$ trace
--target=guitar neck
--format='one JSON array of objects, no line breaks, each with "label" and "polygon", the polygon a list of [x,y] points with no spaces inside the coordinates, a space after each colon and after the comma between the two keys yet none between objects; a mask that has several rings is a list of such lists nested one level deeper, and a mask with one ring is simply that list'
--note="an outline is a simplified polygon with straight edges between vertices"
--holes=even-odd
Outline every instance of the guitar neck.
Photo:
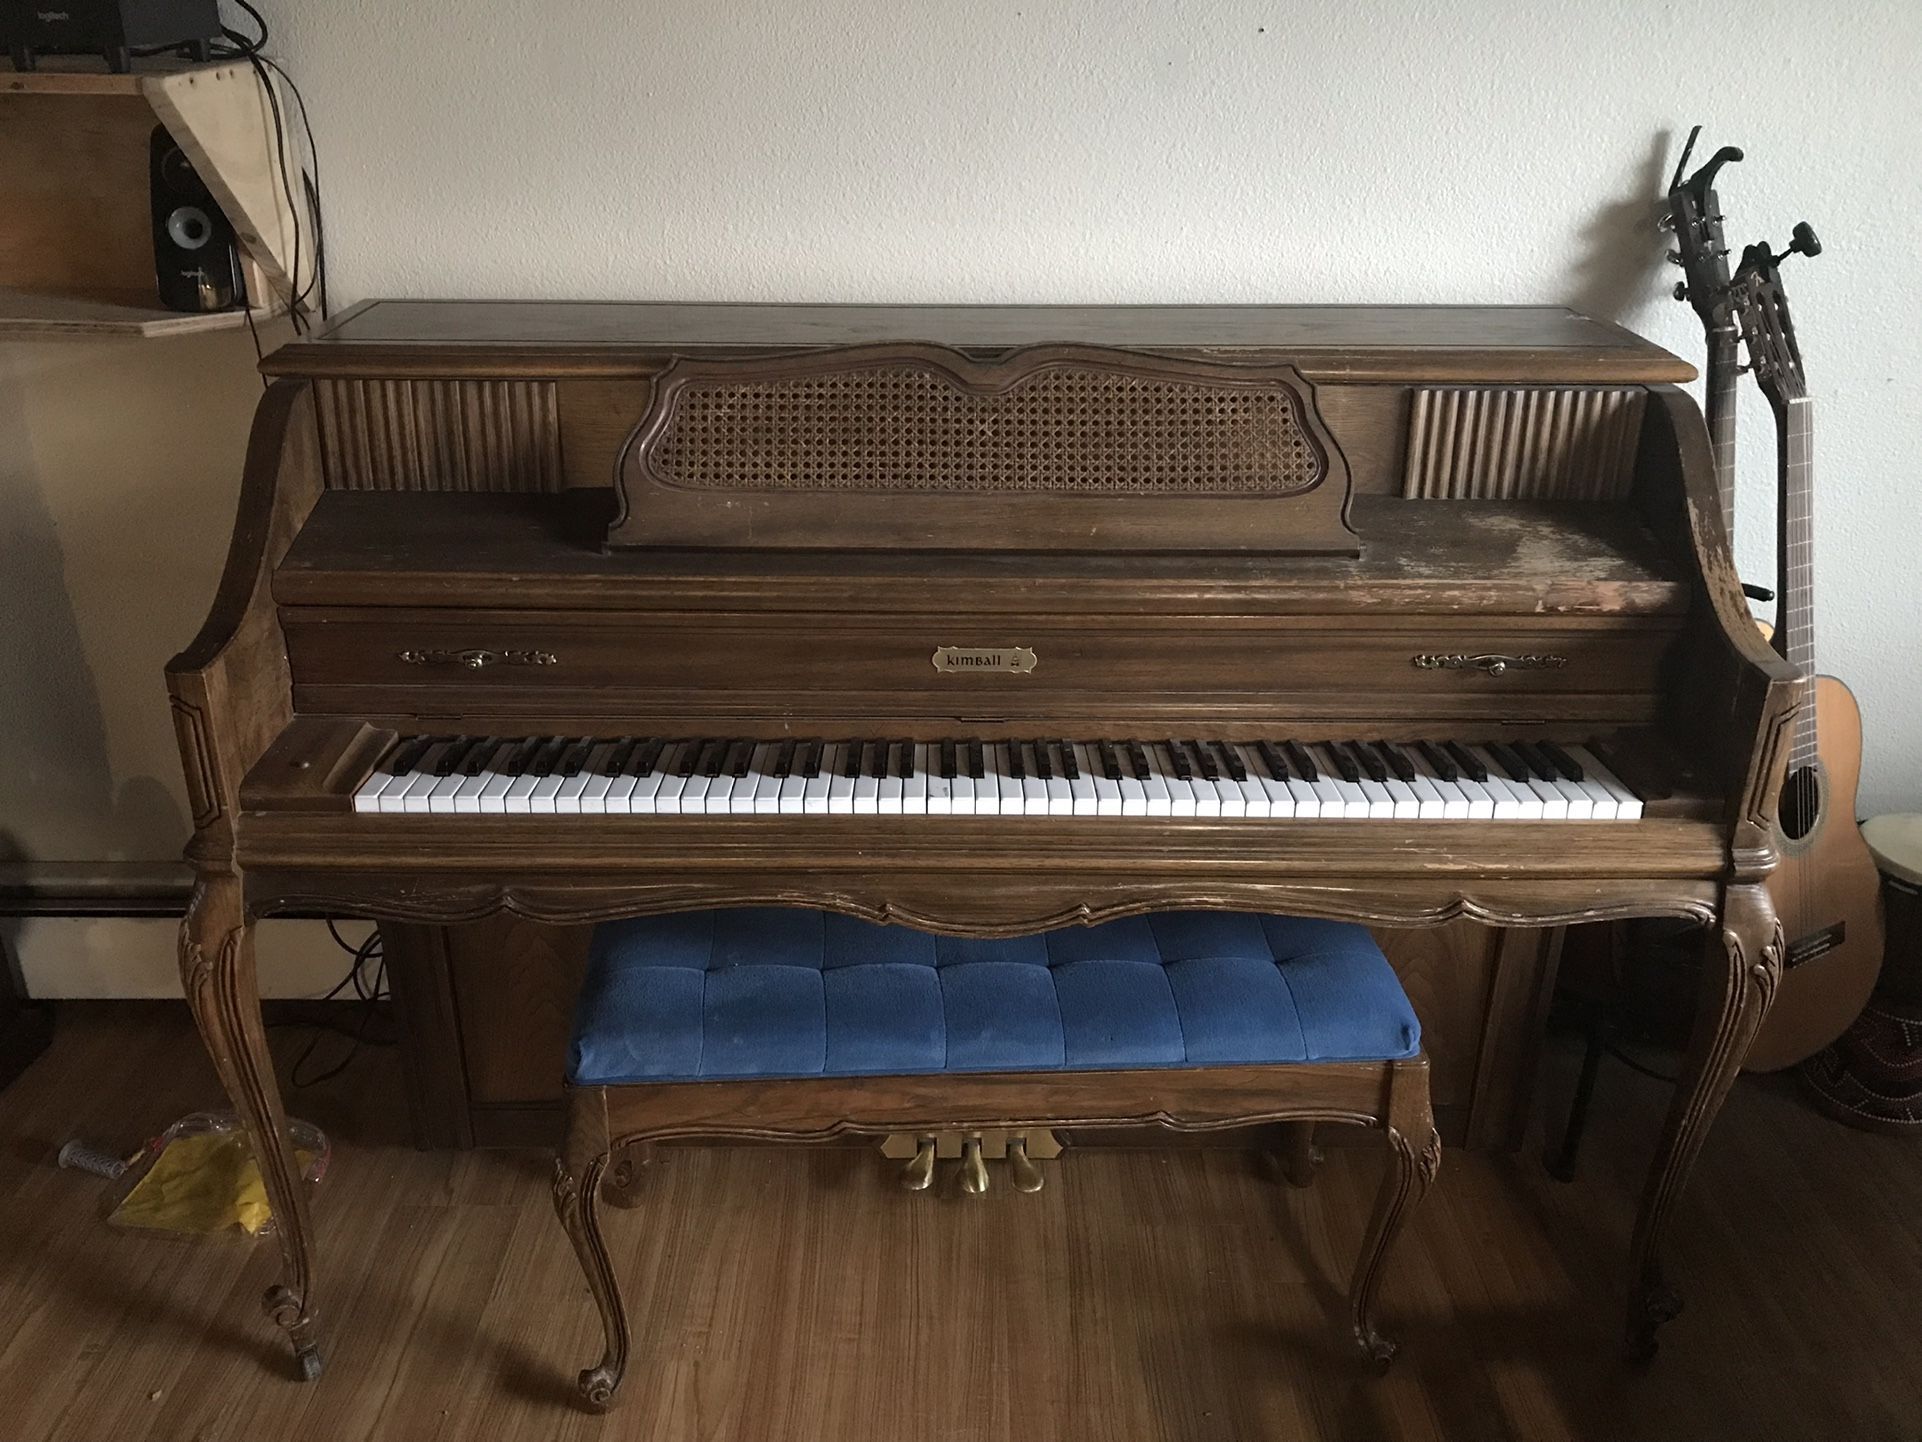
[{"label": "guitar neck", "polygon": [[[1775,643],[1783,656],[1806,675],[1816,675],[1816,652],[1813,613],[1812,402],[1804,397],[1785,401],[1778,426],[1778,465],[1780,489],[1780,516],[1778,562],[1780,585]],[[1813,708],[1805,706],[1797,727],[1791,765],[1812,764],[1817,752]]]},{"label": "guitar neck", "polygon": [[1737,383],[1739,368],[1739,330],[1732,321],[1711,327],[1707,333],[1707,398],[1706,421],[1712,445],[1716,484],[1723,522],[1732,539],[1734,527]]}]

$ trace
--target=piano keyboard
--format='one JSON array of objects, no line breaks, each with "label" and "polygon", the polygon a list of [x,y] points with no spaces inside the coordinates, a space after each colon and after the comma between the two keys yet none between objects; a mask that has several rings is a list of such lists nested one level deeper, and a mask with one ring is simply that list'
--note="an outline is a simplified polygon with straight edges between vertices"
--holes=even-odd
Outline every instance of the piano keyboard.
[{"label": "piano keyboard", "polygon": [[880,740],[414,736],[400,738],[352,797],[356,812],[416,814],[521,814],[1125,816],[1379,820],[1636,820],[1643,802],[1587,747],[1549,742],[1128,740]]}]

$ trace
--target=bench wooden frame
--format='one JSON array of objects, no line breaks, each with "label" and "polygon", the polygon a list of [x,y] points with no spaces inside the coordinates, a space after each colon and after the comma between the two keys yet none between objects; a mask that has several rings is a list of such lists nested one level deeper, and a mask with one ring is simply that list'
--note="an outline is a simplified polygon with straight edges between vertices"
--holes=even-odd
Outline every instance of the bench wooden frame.
[{"label": "bench wooden frame", "polygon": [[1344,1123],[1378,1127],[1386,1134],[1390,1159],[1352,1277],[1349,1312],[1355,1341],[1371,1364],[1384,1369],[1397,1349],[1377,1324],[1377,1302],[1385,1259],[1412,1206],[1419,1201],[1439,1169],[1441,1143],[1432,1121],[1427,1057],[1382,1061],[1312,1062],[1254,1066],[770,1079],[569,1086],[566,1137],[555,1164],[554,1201],[602,1316],[607,1341],[602,1359],[579,1375],[580,1396],[595,1411],[612,1406],[631,1351],[628,1317],[599,1225],[600,1195],[613,1155],[666,1139],[821,1141],[840,1136],[1047,1127],[1162,1126],[1180,1132],[1206,1132],[1266,1123]]}]

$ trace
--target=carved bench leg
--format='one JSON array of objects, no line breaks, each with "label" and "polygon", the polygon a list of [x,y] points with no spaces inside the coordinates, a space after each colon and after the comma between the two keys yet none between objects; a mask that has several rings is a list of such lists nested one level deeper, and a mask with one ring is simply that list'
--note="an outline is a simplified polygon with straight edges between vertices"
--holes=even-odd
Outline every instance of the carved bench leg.
[{"label": "carved bench leg", "polygon": [[1281,1143],[1279,1155],[1283,1171],[1289,1183],[1298,1188],[1305,1188],[1311,1185],[1322,1157],[1320,1150],[1315,1144],[1315,1123],[1308,1121],[1280,1123]]},{"label": "carved bench leg", "polygon": [[602,1200],[614,1207],[629,1209],[639,1206],[643,1198],[642,1174],[653,1158],[653,1143],[636,1141],[621,1144],[613,1148],[607,1170],[601,1185]]},{"label": "carved bench leg", "polygon": [[304,1184],[287,1133],[285,1116],[261,1020],[251,926],[245,915],[240,877],[229,873],[202,873],[180,932],[179,963],[185,994],[206,1047],[242,1123],[260,1169],[282,1255],[285,1280],[270,1289],[263,1300],[270,1316],[288,1334],[303,1379],[314,1380],[322,1370],[317,1315],[313,1303],[313,1231]]},{"label": "carved bench leg", "polygon": [[1759,883],[1729,886],[1724,895],[1720,947],[1709,944],[1695,1022],[1681,1076],[1646,1183],[1632,1243],[1626,1349],[1632,1360],[1647,1360],[1655,1354],[1657,1329],[1681,1311],[1681,1299],[1664,1284],[1660,1252],[1674,1203],[1683,1190],[1712,1123],[1771,1004],[1782,969],[1784,938],[1771,897]]},{"label": "carved bench leg", "polygon": [[1426,1063],[1396,1067],[1390,1115],[1384,1129],[1389,1145],[1390,1159],[1358,1258],[1350,1292],[1352,1330],[1364,1356],[1377,1371],[1385,1371],[1398,1350],[1398,1344],[1381,1332],[1378,1322],[1378,1297],[1387,1258],[1412,1207],[1419,1203],[1438,1172],[1441,1154],[1440,1138],[1433,1125],[1427,1086]]},{"label": "carved bench leg", "polygon": [[597,1090],[590,1089],[570,1095],[567,1140],[554,1168],[553,1196],[557,1213],[572,1243],[603,1321],[606,1348],[600,1363],[579,1373],[578,1388],[584,1402],[591,1410],[604,1411],[612,1406],[626,1368],[630,1341],[625,1309],[600,1229],[598,1210],[602,1180],[610,1159],[601,1099]]}]

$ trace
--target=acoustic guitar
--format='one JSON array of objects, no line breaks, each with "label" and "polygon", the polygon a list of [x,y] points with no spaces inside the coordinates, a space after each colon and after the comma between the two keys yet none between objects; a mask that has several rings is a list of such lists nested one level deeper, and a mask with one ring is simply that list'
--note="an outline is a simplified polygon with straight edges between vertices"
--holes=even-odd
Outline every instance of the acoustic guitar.
[{"label": "acoustic guitar", "polygon": [[1862,743],[1860,709],[1846,684],[1817,672],[1813,612],[1812,501],[1812,404],[1778,266],[1789,253],[1816,255],[1821,249],[1807,223],[1800,223],[1789,250],[1777,256],[1766,243],[1749,246],[1729,287],[1753,376],[1770,404],[1776,423],[1779,479],[1778,606],[1773,645],[1789,661],[1814,679],[1812,699],[1795,718],[1787,773],[1776,811],[1776,840],[1783,860],[1767,882],[1787,940],[1783,976],[1772,1008],[1753,1042],[1744,1067],[1769,1072],[1802,1062],[1842,1035],[1867,1002],[1879,973],[1884,947],[1879,874],[1855,818]]}]

